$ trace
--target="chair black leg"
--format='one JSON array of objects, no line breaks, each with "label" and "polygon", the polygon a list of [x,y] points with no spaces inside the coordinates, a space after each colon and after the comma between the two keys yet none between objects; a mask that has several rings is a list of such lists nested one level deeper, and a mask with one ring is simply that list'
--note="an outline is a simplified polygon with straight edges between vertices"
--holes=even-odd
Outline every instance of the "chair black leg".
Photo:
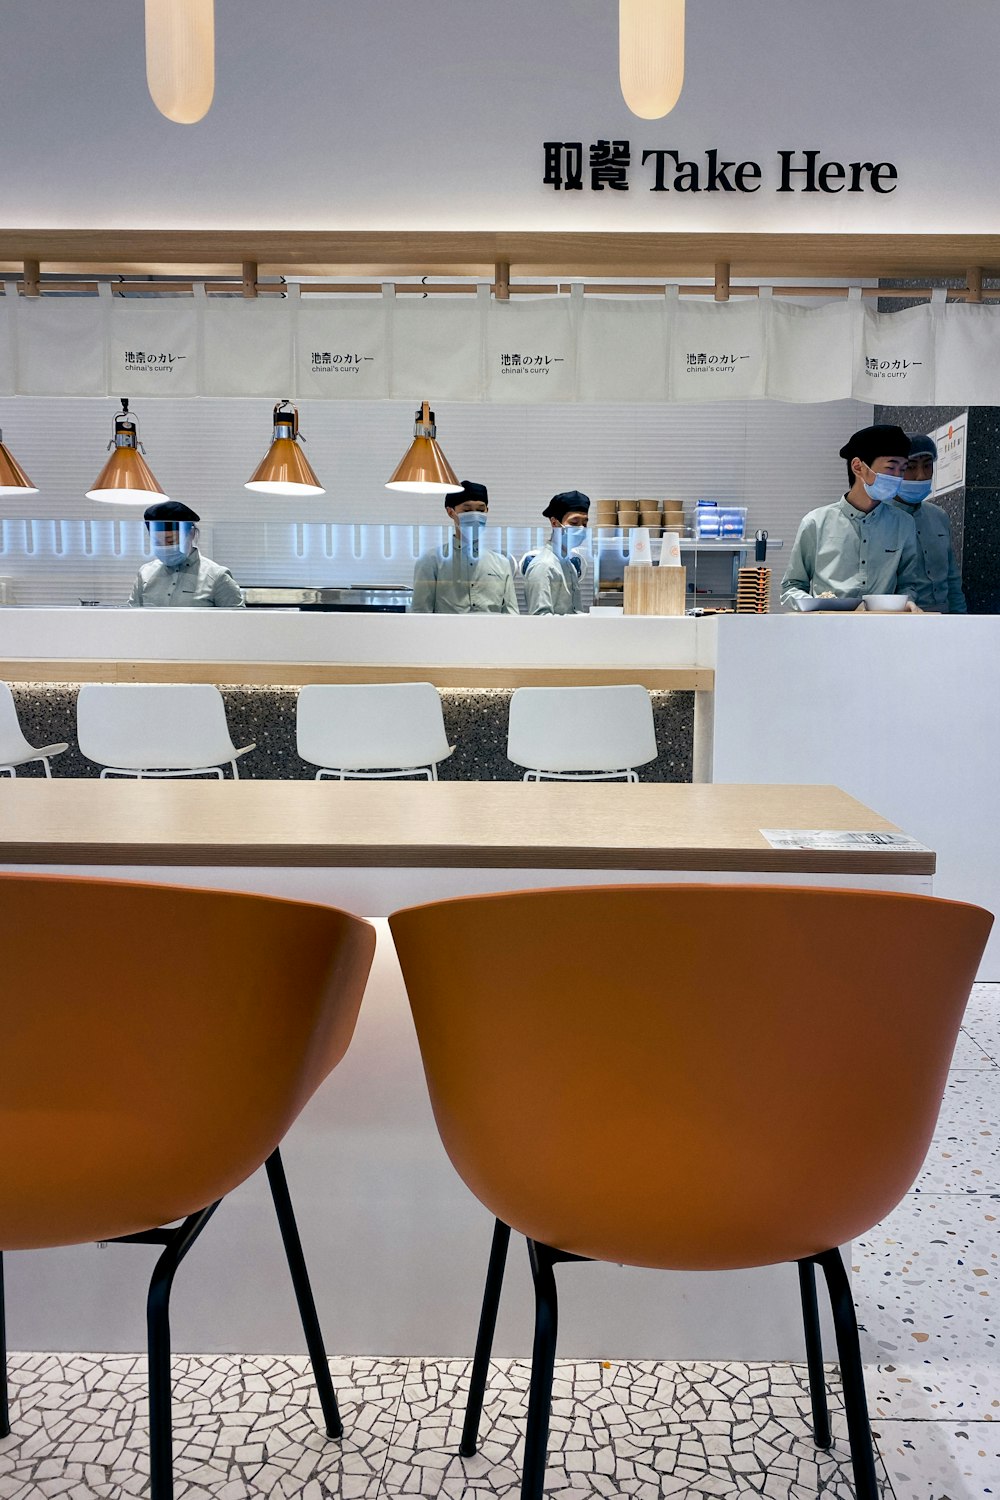
[{"label": "chair black leg", "polygon": [[459,1450],[462,1457],[472,1457],[477,1452],[479,1427],[501,1293],[510,1234],[510,1227],[496,1218],[489,1262],[462,1436]]},{"label": "chair black leg", "polygon": [[833,1249],[814,1257],[824,1272],[833,1310],[857,1500],[877,1500],[878,1492],[870,1422],[865,1391],[856,1313],[847,1274],[839,1250]]},{"label": "chair black leg", "polygon": [[328,1436],[337,1440],[343,1436],[343,1426],[330,1373],[326,1351],[279,1150],[276,1148],[266,1162],[266,1170],[290,1272]]},{"label": "chair black leg", "polygon": [[803,1319],[812,1412],[813,1435],[816,1446],[822,1449],[828,1449],[833,1445],[823,1359],[822,1342],[817,1301],[814,1264],[810,1259],[797,1262]]},{"label": "chair black leg", "polygon": [[521,1492],[521,1500],[543,1500],[558,1319],[557,1294],[553,1267],[558,1256],[549,1247],[529,1239],[527,1243],[535,1291],[535,1325]]},{"label": "chair black leg", "polygon": [[166,1243],[153,1271],[147,1298],[148,1377],[150,1432],[150,1500],[172,1500],[173,1490],[169,1301],[173,1279],[178,1266],[199,1235],[218,1206],[217,1201],[200,1212],[190,1215],[176,1231],[166,1231]]},{"label": "chair black leg", "polygon": [[8,1386],[7,1351],[5,1316],[5,1299],[3,1261],[3,1253],[0,1251],[0,1441],[11,1434],[9,1415]]}]

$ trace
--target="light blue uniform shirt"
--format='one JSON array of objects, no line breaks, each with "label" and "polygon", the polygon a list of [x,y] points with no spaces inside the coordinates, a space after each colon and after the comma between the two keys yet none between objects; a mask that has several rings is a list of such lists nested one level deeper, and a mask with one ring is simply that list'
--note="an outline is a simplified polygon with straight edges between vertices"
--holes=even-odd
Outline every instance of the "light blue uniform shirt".
[{"label": "light blue uniform shirt", "polygon": [[156,559],[141,566],[128,601],[129,607],[190,607],[245,608],[245,603],[241,589],[228,569],[202,556],[195,546],[185,562],[176,568],[169,568]]},{"label": "light blue uniform shirt", "polygon": [[842,497],[834,503],[809,512],[800,523],[781,585],[781,603],[788,608],[796,599],[829,593],[837,597],[904,593],[916,598],[920,583],[920,570],[915,529],[912,519],[892,504],[878,504],[868,513],[862,512]]},{"label": "light blue uniform shirt", "polygon": [[525,572],[525,591],[528,613],[534,615],[550,614],[561,615],[581,613],[581,587],[579,570],[572,559],[558,557],[550,541],[532,558]]},{"label": "light blue uniform shirt", "polygon": [[505,556],[485,549],[475,561],[461,546],[449,546],[446,551],[440,549],[423,554],[415,564],[411,612],[457,614],[479,613],[496,614],[519,614],[511,563]]},{"label": "light blue uniform shirt", "polygon": [[915,601],[922,610],[967,614],[967,605],[961,584],[961,575],[953,549],[950,518],[944,509],[928,500],[913,506],[898,498],[894,503],[899,510],[911,516],[915,525],[921,576]]}]

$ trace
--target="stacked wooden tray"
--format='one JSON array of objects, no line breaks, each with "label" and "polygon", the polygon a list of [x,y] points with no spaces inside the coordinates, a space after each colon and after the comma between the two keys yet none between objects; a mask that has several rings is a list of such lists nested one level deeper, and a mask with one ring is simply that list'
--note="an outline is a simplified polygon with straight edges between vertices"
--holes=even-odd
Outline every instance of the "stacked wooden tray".
[{"label": "stacked wooden tray", "polygon": [[736,613],[769,613],[771,569],[761,566],[739,568],[736,604]]}]

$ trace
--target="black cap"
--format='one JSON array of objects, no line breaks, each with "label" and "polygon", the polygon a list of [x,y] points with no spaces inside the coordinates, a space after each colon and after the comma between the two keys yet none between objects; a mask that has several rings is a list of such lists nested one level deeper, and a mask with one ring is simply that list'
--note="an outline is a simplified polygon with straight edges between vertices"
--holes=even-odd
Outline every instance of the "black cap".
[{"label": "black cap", "polygon": [[572,490],[554,495],[541,515],[554,520],[562,520],[567,513],[574,512],[589,512],[590,504],[590,498],[585,494],[576,490]]},{"label": "black cap", "polygon": [[169,522],[177,523],[181,522],[198,523],[200,518],[191,508],[181,502],[174,500],[165,500],[149,506],[144,513],[144,519],[147,523],[152,521]]},{"label": "black cap", "polygon": [[468,501],[480,502],[488,507],[488,492],[486,486],[476,482],[462,480],[461,489],[445,496],[445,508],[451,508]]},{"label": "black cap", "polygon": [[909,458],[926,455],[931,457],[936,461],[938,457],[937,444],[931,436],[924,434],[916,434],[911,436]]},{"label": "black cap", "polygon": [[857,431],[839,451],[841,457],[849,462],[857,457],[870,466],[874,459],[889,457],[908,458],[910,453],[910,439],[899,426],[877,424]]}]

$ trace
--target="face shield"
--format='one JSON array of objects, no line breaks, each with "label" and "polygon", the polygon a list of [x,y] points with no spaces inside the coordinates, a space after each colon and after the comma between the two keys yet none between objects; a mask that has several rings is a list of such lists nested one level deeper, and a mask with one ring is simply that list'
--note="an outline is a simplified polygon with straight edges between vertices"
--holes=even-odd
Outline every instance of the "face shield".
[{"label": "face shield", "polygon": [[196,524],[186,521],[149,521],[149,530],[151,550],[155,558],[168,568],[175,568],[181,566],[191,554],[195,542]]}]

